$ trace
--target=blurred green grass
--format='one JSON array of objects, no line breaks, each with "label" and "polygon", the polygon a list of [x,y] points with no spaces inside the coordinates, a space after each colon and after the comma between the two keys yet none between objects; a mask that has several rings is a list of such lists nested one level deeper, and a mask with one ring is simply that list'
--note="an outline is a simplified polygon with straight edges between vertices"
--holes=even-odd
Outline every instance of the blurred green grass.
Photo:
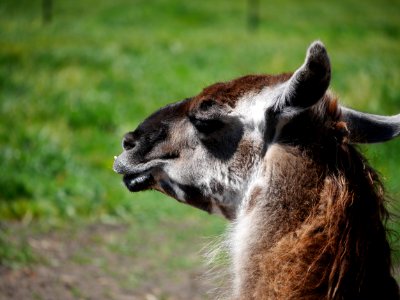
[{"label": "blurred green grass", "polygon": [[[161,222],[180,220],[184,223],[196,223],[198,235],[215,235],[223,232],[224,222],[153,192],[129,194],[111,169],[113,157],[120,152],[120,141],[124,133],[136,127],[143,118],[161,106],[198,93],[206,85],[250,73],[277,73],[294,70],[302,63],[306,47],[314,39],[321,39],[328,47],[333,67],[332,87],[346,105],[372,113],[393,114],[400,111],[400,1],[342,0],[329,2],[312,0],[300,3],[294,0],[262,1],[260,9],[261,24],[257,30],[250,32],[246,25],[246,1],[184,1],[172,0],[136,1],[120,0],[54,1],[53,21],[43,26],[41,18],[41,0],[3,0],[0,4],[0,209],[0,219],[5,220],[64,222],[78,218],[124,220],[154,231]],[[375,167],[381,172],[394,199],[399,199],[400,140],[363,148]],[[182,233],[176,228],[176,240],[169,241],[166,247],[185,242],[193,230]]]}]

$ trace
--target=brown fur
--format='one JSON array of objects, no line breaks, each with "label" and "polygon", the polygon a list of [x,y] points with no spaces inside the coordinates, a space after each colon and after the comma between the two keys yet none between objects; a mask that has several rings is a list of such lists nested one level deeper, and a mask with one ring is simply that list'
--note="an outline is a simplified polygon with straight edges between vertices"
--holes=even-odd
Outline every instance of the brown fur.
[{"label": "brown fur", "polygon": [[285,74],[273,75],[248,75],[226,82],[216,83],[207,87],[197,96],[191,102],[191,108],[199,106],[201,102],[211,99],[219,103],[228,105],[234,108],[238,99],[247,92],[251,90],[257,92],[267,86],[273,86],[286,81],[291,77],[292,73],[283,73]]},{"label": "brown fur", "polygon": [[[311,150],[312,146],[301,147],[297,145],[283,146],[270,159],[274,161],[269,164],[269,172],[273,172],[273,184],[278,185],[265,190],[262,194],[259,188],[253,191],[257,202],[252,198],[247,209],[256,211],[261,217],[261,224],[253,224],[265,230],[253,247],[245,270],[247,279],[242,289],[240,299],[394,299],[399,299],[398,287],[390,272],[391,265],[390,250],[384,225],[388,215],[384,205],[383,187],[378,175],[366,162],[360,153],[346,141],[347,128],[340,120],[340,113],[336,100],[327,97],[314,111],[325,126],[315,127],[329,131],[330,136],[334,136],[336,155],[332,157],[331,140],[320,139],[319,151]],[[261,196],[280,200],[269,204],[262,201]],[[288,186],[301,186],[303,191],[288,190]],[[315,140],[316,136],[328,136],[327,133],[318,132],[310,138]],[[271,189],[276,194],[271,196]]]}]

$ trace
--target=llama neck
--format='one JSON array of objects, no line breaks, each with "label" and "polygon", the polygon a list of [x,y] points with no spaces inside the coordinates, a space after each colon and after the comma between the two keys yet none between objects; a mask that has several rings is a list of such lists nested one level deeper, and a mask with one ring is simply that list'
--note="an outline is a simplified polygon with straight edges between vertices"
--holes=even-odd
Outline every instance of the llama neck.
[{"label": "llama neck", "polygon": [[[276,145],[268,150],[259,178],[252,184],[240,210],[232,232],[232,254],[234,278],[234,287],[236,295],[240,295],[240,299],[253,299],[247,292],[254,292],[255,284],[260,274],[260,258],[284,236],[290,232],[294,232],[301,223],[307,216],[312,206],[318,201],[316,192],[320,183],[319,169],[309,160],[303,158],[296,153],[289,152]],[[295,188],[301,186],[301,189]]]},{"label": "llama neck", "polygon": [[[390,294],[386,299],[397,299],[398,295],[397,285],[390,274],[390,253],[379,212],[381,208],[371,186],[371,193],[366,193],[363,197],[369,199],[350,199],[350,195],[354,192],[347,189],[346,178],[332,179],[327,176],[327,171],[300,153],[277,146],[273,146],[268,150],[260,182],[254,182],[242,206],[232,232],[232,254],[234,278],[234,291],[236,299],[302,299],[306,294],[308,299],[369,299],[367,295],[373,295],[373,290],[387,290]],[[346,215],[350,205],[358,207],[357,200],[361,205],[351,216]],[[342,286],[346,283],[353,286],[345,297],[341,294],[341,290],[350,290]],[[364,203],[367,203],[372,215],[358,216],[366,211]],[[361,298],[358,290],[362,282],[364,290]],[[365,223],[367,232],[356,232],[364,228]],[[335,255],[345,257],[345,261],[338,259]],[[348,265],[354,265],[353,269]]]}]

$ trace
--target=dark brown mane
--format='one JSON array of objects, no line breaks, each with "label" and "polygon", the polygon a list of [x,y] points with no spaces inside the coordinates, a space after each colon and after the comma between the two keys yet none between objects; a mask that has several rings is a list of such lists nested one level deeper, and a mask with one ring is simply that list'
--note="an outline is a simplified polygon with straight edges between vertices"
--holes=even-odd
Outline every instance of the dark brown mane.
[{"label": "dark brown mane", "polygon": [[[340,113],[336,100],[326,99],[319,107],[313,109],[318,112],[316,117],[331,125],[324,127],[333,134],[336,145],[333,150],[337,153],[332,157],[332,140],[328,139],[322,142],[329,143],[329,147],[319,146],[318,160],[328,166],[320,192],[319,201],[295,232],[290,232],[268,251],[265,258],[259,261],[265,262],[260,268],[260,273],[267,275],[258,283],[268,285],[268,289],[258,286],[255,298],[262,299],[396,299],[398,292],[397,284],[390,274],[391,262],[390,249],[385,228],[388,213],[384,205],[385,200],[383,185],[376,171],[371,168],[358,150],[346,142],[345,125],[340,120]],[[359,286],[359,291],[353,288]],[[314,149],[312,155],[315,160]],[[273,294],[268,293],[272,290]]]}]

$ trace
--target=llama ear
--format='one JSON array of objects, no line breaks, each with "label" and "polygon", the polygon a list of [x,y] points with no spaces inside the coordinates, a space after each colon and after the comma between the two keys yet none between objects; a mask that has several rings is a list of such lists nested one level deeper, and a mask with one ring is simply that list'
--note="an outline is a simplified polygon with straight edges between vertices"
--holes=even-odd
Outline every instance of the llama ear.
[{"label": "llama ear", "polygon": [[400,135],[400,114],[393,116],[383,116],[364,113],[342,107],[342,118],[347,124],[349,131],[349,139],[351,143],[377,143],[390,140]]},{"label": "llama ear", "polygon": [[321,99],[325,93],[329,85],[331,76],[331,70],[330,61],[324,45],[319,41],[317,41],[312,43],[308,49],[304,64],[294,73],[288,82],[288,84],[284,91],[281,104],[284,106],[288,106],[306,108],[311,106]]}]

